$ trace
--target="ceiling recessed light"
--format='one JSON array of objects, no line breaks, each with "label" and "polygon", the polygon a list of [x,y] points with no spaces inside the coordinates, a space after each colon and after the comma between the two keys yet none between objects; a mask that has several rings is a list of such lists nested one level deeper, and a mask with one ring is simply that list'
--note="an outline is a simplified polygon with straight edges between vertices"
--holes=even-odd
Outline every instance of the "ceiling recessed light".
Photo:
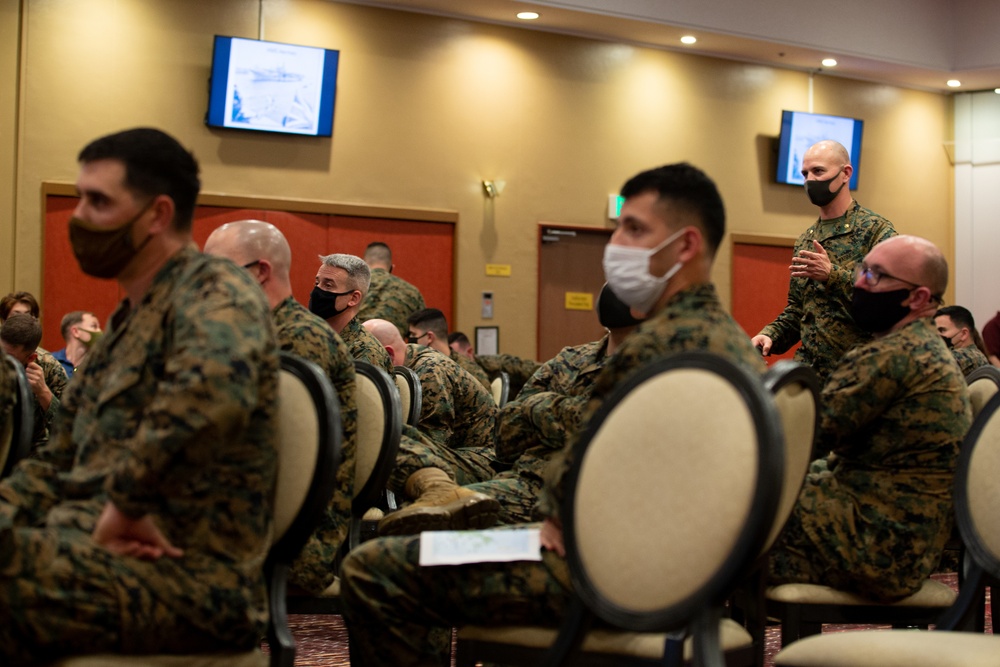
[{"label": "ceiling recessed light", "polygon": [[1000,88],[993,89],[996,94],[1000,94]]},{"label": "ceiling recessed light", "polygon": [[959,87],[961,86],[961,82],[959,80],[955,79],[951,79],[946,82],[947,86],[952,87]]},{"label": "ceiling recessed light", "polygon": [[681,43],[688,45],[695,44],[697,41],[697,37],[690,35],[685,35],[680,38]]},{"label": "ceiling recessed light", "polygon": [[838,64],[836,59],[832,58],[824,58],[820,63],[825,67],[834,67]]},{"label": "ceiling recessed light", "polygon": [[515,16],[519,19],[524,20],[534,20],[539,18],[540,14],[536,12],[526,11],[524,12],[520,12]]}]

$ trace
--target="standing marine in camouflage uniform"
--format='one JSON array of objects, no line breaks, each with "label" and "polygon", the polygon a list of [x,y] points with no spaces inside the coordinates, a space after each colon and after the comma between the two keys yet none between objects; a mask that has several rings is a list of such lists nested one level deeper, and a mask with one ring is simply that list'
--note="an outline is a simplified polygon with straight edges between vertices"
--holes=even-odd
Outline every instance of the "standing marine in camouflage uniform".
[{"label": "standing marine in camouflage uniform", "polygon": [[322,520],[293,565],[289,577],[291,584],[314,594],[321,594],[336,578],[335,564],[338,550],[347,537],[350,526],[355,474],[357,418],[356,379],[354,361],[345,343],[329,325],[293,299],[290,279],[291,251],[284,234],[272,224],[254,220],[244,220],[225,224],[213,231],[205,243],[205,252],[227,258],[249,271],[263,290],[270,306],[279,348],[316,364],[326,374],[337,393],[342,430],[341,453],[333,495]]},{"label": "standing marine in camouflage uniform", "polygon": [[382,242],[372,242],[367,246],[364,259],[371,271],[370,285],[357,317],[362,322],[372,319],[385,319],[396,325],[401,334],[405,337],[407,330],[407,316],[425,308],[425,301],[418,288],[392,273],[394,267],[391,251],[388,245]]},{"label": "standing marine in camouflage uniform", "polygon": [[[738,325],[725,313],[709,280],[712,260],[724,233],[724,209],[715,186],[703,173],[688,165],[672,165],[642,173],[625,184],[620,222],[605,253],[605,269],[611,289],[637,313],[650,313],[650,318],[625,340],[600,373],[582,422],[586,422],[618,383],[649,362],[682,350],[709,350],[759,372],[765,364]],[[547,519],[542,526],[542,562],[487,563],[427,568],[418,566],[420,537],[385,538],[369,541],[348,555],[343,565],[341,581],[346,620],[357,655],[367,666],[407,667],[449,664],[451,628],[457,625],[551,624],[564,615],[571,589],[558,516],[552,503],[541,506]],[[561,485],[564,458],[552,459],[560,474],[546,477],[546,489],[560,495],[550,484]],[[566,445],[572,448],[576,435]]]},{"label": "standing marine in camouflage uniform", "polygon": [[30,314],[18,313],[8,317],[0,328],[0,350],[16,359],[23,366],[32,393],[33,409],[33,425],[31,449],[29,455],[34,455],[48,440],[52,424],[59,409],[61,392],[67,382],[65,372],[59,364],[53,360],[61,377],[57,385],[60,391],[59,395],[48,386],[40,362],[43,356],[37,352],[42,333],[40,322]]},{"label": "standing marine in camouflage uniform", "polygon": [[818,444],[830,452],[825,471],[808,475],[793,514],[771,556],[771,577],[776,582],[817,582],[887,602],[914,593],[936,568],[952,526],[952,487],[958,449],[972,421],[966,383],[930,320],[947,283],[947,265],[939,250],[927,240],[901,235],[877,245],[862,263],[852,310],[859,326],[875,333],[876,339],[847,353],[824,387]]},{"label": "standing marine in camouflage uniform", "polygon": [[344,254],[333,254],[320,257],[321,263],[317,273],[315,286],[310,295],[308,307],[310,311],[326,321],[347,345],[351,355],[356,360],[363,361],[383,370],[391,376],[393,372],[392,361],[382,346],[362,327],[357,315],[369,287],[370,273],[368,266],[360,257]]},{"label": "standing marine in camouflage uniform", "polygon": [[530,522],[543,484],[545,469],[549,461],[575,433],[582,429],[582,413],[590,399],[594,383],[605,363],[640,322],[632,316],[627,306],[605,285],[598,298],[597,310],[600,322],[609,332],[602,339],[582,345],[566,347],[554,358],[540,367],[513,401],[509,401],[500,411],[497,422],[496,457],[503,463],[513,464],[511,469],[498,473],[491,480],[471,485],[467,489],[496,498],[500,503],[499,523],[509,524]]},{"label": "standing marine in camouflage uniform", "polygon": [[946,306],[935,311],[934,322],[936,329],[952,352],[964,375],[967,375],[978,368],[990,365],[985,344],[975,325],[974,317],[969,310],[961,306]]},{"label": "standing marine in camouflage uniform", "polygon": [[801,339],[802,344],[795,355],[795,359],[811,366],[823,381],[833,371],[846,351],[871,339],[870,334],[861,330],[852,319],[849,308],[852,295],[853,272],[856,264],[879,242],[896,234],[892,223],[872,211],[862,208],[851,196],[848,186],[853,170],[846,148],[834,141],[822,141],[809,148],[802,159],[808,197],[820,210],[820,218],[800,236],[794,248],[787,305],[774,321],[763,328],[753,340],[764,356],[785,352]]},{"label": "standing marine in camouflage uniform", "polygon": [[274,420],[277,391],[278,359],[265,299],[247,274],[226,261],[201,255],[191,243],[190,228],[198,188],[197,163],[175,140],[154,129],[136,129],[98,139],[82,150],[77,188],[82,198],[69,224],[72,247],[83,271],[98,278],[116,277],[127,296],[112,316],[108,330],[66,391],[51,440],[36,459],[26,459],[0,486],[0,567],[0,663],[23,665],[64,655],[105,651],[135,653],[247,649],[256,645],[267,622],[267,598],[262,569],[271,535],[276,463]]},{"label": "standing marine in camouflage uniform", "polygon": [[364,325],[387,349],[397,364],[412,369],[420,381],[422,397],[421,412],[417,427],[404,426],[396,463],[387,485],[392,492],[415,501],[402,510],[391,513],[379,523],[379,533],[392,534],[430,529],[487,527],[495,523],[499,506],[497,501],[484,495],[466,491],[461,486],[492,478],[495,458],[493,444],[497,407],[491,395],[471,376],[444,355],[428,347],[404,343],[393,323],[383,320],[369,320]]},{"label": "standing marine in camouflage uniform", "polygon": [[436,308],[425,308],[411,314],[406,320],[407,327],[405,334],[408,342],[429,347],[448,357],[483,384],[488,392],[492,391],[490,379],[483,370],[469,356],[457,354],[448,344],[448,326],[447,321],[442,311]]}]

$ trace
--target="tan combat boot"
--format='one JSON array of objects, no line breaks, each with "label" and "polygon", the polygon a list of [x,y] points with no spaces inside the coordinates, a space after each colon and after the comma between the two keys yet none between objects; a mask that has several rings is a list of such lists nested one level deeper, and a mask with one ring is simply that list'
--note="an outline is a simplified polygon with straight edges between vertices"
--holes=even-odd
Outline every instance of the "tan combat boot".
[{"label": "tan combat boot", "polygon": [[380,535],[411,535],[430,530],[454,530],[488,528],[496,523],[500,507],[498,501],[484,494],[468,490],[454,483],[443,470],[435,468],[423,468],[410,475],[405,484],[406,497],[415,498],[414,502],[402,509],[387,515],[379,522],[378,531]]}]

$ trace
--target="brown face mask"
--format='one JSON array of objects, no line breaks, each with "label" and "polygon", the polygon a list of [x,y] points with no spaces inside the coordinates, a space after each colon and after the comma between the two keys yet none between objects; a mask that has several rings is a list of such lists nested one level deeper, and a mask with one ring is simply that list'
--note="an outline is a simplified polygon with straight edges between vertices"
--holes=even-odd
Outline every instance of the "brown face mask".
[{"label": "brown face mask", "polygon": [[136,222],[152,205],[152,200],[130,220],[120,227],[110,230],[100,229],[76,217],[71,218],[69,222],[69,232],[72,249],[82,271],[91,276],[108,279],[116,277],[151,238],[149,234],[137,247],[132,244],[131,236],[132,228]]}]

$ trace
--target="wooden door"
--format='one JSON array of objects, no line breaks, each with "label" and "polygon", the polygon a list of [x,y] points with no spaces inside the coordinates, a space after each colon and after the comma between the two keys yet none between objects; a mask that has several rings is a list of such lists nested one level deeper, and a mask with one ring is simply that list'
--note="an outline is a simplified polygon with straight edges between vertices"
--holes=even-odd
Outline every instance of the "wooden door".
[{"label": "wooden door", "polygon": [[[788,267],[791,263],[794,239],[753,240],[749,242],[740,241],[740,235],[734,235],[732,258],[732,315],[750,337],[755,336],[766,325],[773,321],[786,305],[790,278]],[[791,359],[800,344],[796,343],[791,349],[780,355],[772,355],[764,359],[770,364],[783,359]]]},{"label": "wooden door", "polygon": [[[544,224],[539,226],[538,346],[537,359],[543,362],[552,358],[565,346],[582,344],[599,338],[606,333],[599,323],[595,308],[597,298],[605,281],[602,263],[604,248],[613,232],[609,230]],[[592,307],[585,309],[588,299]]]}]

